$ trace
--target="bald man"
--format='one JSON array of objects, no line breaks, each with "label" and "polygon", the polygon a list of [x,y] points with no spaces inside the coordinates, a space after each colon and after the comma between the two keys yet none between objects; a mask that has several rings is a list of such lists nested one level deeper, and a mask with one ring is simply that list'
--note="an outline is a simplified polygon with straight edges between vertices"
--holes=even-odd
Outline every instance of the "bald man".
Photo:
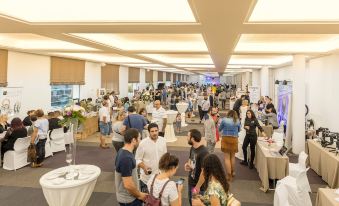
[{"label": "bald man", "polygon": [[164,137],[164,133],[167,121],[167,117],[166,112],[164,108],[162,108],[161,103],[159,100],[155,100],[157,101],[154,101],[154,109],[152,113],[152,122],[155,122],[159,127],[159,136],[160,136]]}]

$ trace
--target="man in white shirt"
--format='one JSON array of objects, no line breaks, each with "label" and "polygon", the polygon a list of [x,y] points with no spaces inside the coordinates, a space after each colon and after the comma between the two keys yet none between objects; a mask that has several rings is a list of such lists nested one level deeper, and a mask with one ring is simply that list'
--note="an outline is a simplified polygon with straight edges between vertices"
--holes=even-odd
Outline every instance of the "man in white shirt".
[{"label": "man in white shirt", "polygon": [[152,114],[152,122],[156,123],[158,125],[159,129],[159,136],[160,136],[164,137],[164,133],[167,121],[167,118],[166,111],[161,105],[160,101],[159,100],[155,100],[157,101],[154,101],[154,108]]},{"label": "man in white shirt", "polygon": [[111,129],[110,111],[108,101],[103,101],[102,104],[102,106],[99,111],[99,120],[100,134],[101,132],[100,139],[100,147],[104,149],[108,148],[108,147],[105,141],[105,137],[109,137]]},{"label": "man in white shirt", "polygon": [[163,154],[167,152],[166,140],[158,135],[158,124],[152,123],[148,125],[148,129],[150,136],[142,140],[139,145],[136,151],[135,157],[136,163],[140,169],[140,190],[143,192],[147,192],[147,183],[152,173],[153,174],[157,174],[160,172],[158,167],[159,161]]}]

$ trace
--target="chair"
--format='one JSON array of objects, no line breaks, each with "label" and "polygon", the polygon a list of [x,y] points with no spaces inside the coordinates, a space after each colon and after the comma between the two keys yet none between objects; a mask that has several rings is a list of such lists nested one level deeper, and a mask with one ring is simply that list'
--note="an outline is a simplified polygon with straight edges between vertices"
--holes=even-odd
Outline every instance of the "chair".
[{"label": "chair", "polygon": [[31,138],[32,137],[26,137],[22,138],[19,138],[15,141],[14,146],[14,150],[12,151],[7,151],[4,155],[4,161],[3,168],[7,170],[15,170],[23,167],[29,164],[29,162],[27,162],[27,151],[30,144]]},{"label": "chair", "polygon": [[236,157],[241,160],[244,160],[242,148],[243,142],[245,138],[246,132],[243,130],[242,130],[237,134],[239,135],[238,140],[238,151],[235,155],[235,157]]},{"label": "chair", "polygon": [[283,133],[275,132],[274,132],[272,136],[272,139],[277,143],[275,144],[279,147],[282,147],[284,145],[284,141],[283,139],[284,135]]},{"label": "chair", "polygon": [[[311,190],[309,182],[307,176],[307,172],[309,168],[306,167],[306,161],[308,157],[308,156],[303,150],[299,155],[298,159],[298,163],[289,163],[289,175],[295,178],[298,178],[296,177],[300,178],[301,183],[306,191],[311,192]],[[304,175],[300,176],[300,174],[301,173]],[[305,173],[302,173],[303,172]],[[299,177],[298,176],[299,174]]]},{"label": "chair", "polygon": [[312,204],[308,191],[304,190],[302,183],[302,179],[298,177],[305,175],[306,171],[303,171],[299,173],[297,178],[292,177],[288,176],[278,181],[274,196],[274,206],[291,206],[289,205],[298,206],[300,205],[305,206],[312,206]]},{"label": "chair", "polygon": [[45,158],[51,156],[53,156],[52,149],[51,150],[51,145],[49,136],[47,136],[47,139],[45,145]]},{"label": "chair", "polygon": [[63,128],[59,128],[57,129],[53,129],[51,133],[50,134],[50,140],[51,150],[53,153],[61,151],[66,151],[65,142],[65,137],[64,130]]}]

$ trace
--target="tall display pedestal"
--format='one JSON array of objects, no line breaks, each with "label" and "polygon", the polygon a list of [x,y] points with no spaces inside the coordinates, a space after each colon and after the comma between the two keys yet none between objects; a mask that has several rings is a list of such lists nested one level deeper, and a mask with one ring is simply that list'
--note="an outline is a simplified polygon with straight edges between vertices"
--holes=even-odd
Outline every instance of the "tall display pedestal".
[{"label": "tall display pedestal", "polygon": [[165,130],[165,138],[167,142],[175,142],[177,139],[174,131],[173,122],[175,121],[177,113],[178,113],[177,111],[169,110],[166,112],[167,116],[167,122]]},{"label": "tall display pedestal", "polygon": [[186,112],[188,107],[188,103],[182,102],[181,103],[177,103],[176,106],[178,111],[181,115],[181,127],[185,127],[188,126],[185,121],[185,112]]}]

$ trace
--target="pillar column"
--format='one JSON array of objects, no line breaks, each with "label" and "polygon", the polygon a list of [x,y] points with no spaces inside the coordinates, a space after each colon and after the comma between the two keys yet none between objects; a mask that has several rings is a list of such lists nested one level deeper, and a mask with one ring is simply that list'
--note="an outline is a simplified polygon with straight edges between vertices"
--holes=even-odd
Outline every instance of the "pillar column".
[{"label": "pillar column", "polygon": [[129,96],[128,95],[128,80],[129,72],[128,67],[120,66],[119,69],[119,96],[120,98],[125,97]]},{"label": "pillar column", "polygon": [[293,153],[298,154],[305,149],[305,90],[305,77],[306,59],[304,55],[295,55],[293,58],[293,70],[292,81],[293,79],[292,86],[292,123],[292,149]]},{"label": "pillar column", "polygon": [[261,92],[261,96],[269,96],[269,69],[266,65],[264,68],[263,66],[261,70],[260,71],[260,82]]}]

